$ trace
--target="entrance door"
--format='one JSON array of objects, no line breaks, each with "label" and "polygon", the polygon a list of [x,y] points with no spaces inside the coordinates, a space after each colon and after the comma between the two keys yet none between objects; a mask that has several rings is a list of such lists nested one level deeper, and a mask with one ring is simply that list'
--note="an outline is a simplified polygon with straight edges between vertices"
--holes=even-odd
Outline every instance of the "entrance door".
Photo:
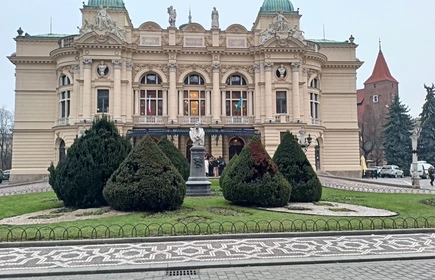
[{"label": "entrance door", "polygon": [[320,171],[321,166],[320,165],[320,146],[318,141],[316,139],[315,154],[315,161],[316,171]]},{"label": "entrance door", "polygon": [[241,138],[237,137],[233,138],[232,138],[229,143],[229,159],[231,160],[232,157],[237,154],[238,155],[239,155],[243,148],[245,144],[243,140]]}]

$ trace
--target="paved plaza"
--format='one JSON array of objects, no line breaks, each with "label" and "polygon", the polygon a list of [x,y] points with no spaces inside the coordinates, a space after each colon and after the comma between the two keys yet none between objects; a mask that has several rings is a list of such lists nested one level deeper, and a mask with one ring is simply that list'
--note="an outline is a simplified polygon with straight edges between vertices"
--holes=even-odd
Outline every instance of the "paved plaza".
[{"label": "paved plaza", "polygon": [[143,270],[159,268],[164,270],[173,267],[221,266],[267,264],[301,263],[329,262],[346,262],[350,260],[375,259],[382,259],[386,260],[422,257],[426,258],[435,257],[435,233],[402,234],[329,236],[310,236],[279,238],[236,239],[157,242],[117,244],[85,245],[39,247],[22,247],[0,248],[0,276],[18,272],[23,273],[54,272],[58,270],[68,274],[74,273],[78,269],[84,272],[99,271],[105,268],[126,270],[142,268]]},{"label": "paved plaza", "polygon": [[[113,274],[77,275],[63,276],[43,277],[29,278],[32,280],[116,280],[120,279],[125,280],[175,280],[179,279],[188,280],[192,279],[211,280],[309,280],[411,280],[431,280],[435,279],[435,260],[415,260],[411,261],[403,261],[399,262],[395,261],[377,262],[350,263],[334,264],[316,264],[306,265],[251,267],[221,268],[217,269],[204,269],[189,271],[184,271],[193,274],[182,276],[167,276],[167,272],[163,271],[149,272]],[[30,279],[28,278],[14,278],[18,280]]]}]

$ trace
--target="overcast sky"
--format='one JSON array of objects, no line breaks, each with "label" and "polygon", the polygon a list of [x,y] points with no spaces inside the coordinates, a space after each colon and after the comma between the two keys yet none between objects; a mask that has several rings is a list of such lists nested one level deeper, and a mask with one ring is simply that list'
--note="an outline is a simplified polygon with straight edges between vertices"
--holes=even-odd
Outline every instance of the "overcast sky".
[{"label": "overcast sky", "polygon": [[[426,93],[422,85],[435,83],[435,51],[434,53],[435,37],[433,29],[435,25],[435,0],[420,0],[416,1],[406,0],[292,0],[294,7],[299,8],[302,15],[301,26],[307,39],[323,39],[323,24],[325,27],[326,39],[344,41],[353,35],[357,44],[357,57],[366,63],[358,70],[358,88],[362,88],[364,82],[371,75],[379,48],[379,37],[382,42],[382,50],[392,74],[399,82],[399,93],[402,101],[410,107],[412,116],[417,116],[420,112]],[[75,34],[81,22],[80,10],[83,0],[15,0],[7,2],[0,20],[2,42],[0,46],[0,76],[2,87],[0,94],[0,103],[13,112],[15,103],[14,92],[15,87],[14,66],[6,57],[16,50],[14,38],[17,34],[16,30],[20,27],[26,32],[32,35],[50,33],[50,16],[53,21],[52,33],[67,34]],[[157,1],[141,0],[124,0],[135,28],[145,21],[155,21],[165,29],[168,25],[167,7],[173,5],[177,12],[177,26],[187,22],[189,5],[192,11],[193,21],[202,24],[206,29],[210,29],[210,17],[213,6],[219,11],[221,30],[234,23],[243,24],[249,31],[264,0],[224,0],[216,1],[194,0],[161,0]]]}]

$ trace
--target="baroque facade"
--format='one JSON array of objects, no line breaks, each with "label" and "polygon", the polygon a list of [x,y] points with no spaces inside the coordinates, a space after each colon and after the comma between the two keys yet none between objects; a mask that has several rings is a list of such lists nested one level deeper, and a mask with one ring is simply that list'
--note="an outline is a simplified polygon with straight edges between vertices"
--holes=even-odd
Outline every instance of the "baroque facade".
[{"label": "baroque facade", "polygon": [[316,170],[351,176],[360,176],[358,127],[356,97],[356,70],[363,64],[356,57],[356,45],[352,36],[346,41],[319,40],[307,39],[300,27],[300,14],[288,0],[265,0],[250,31],[240,24],[232,24],[224,30],[219,28],[219,14],[217,9],[211,10],[212,18],[209,30],[192,21],[176,28],[176,9],[172,6],[167,9],[169,26],[165,28],[154,22],[147,21],[135,28],[132,24],[128,12],[122,0],[88,0],[81,10],[83,22],[78,35],[30,35],[19,29],[16,39],[17,49],[9,58],[16,67],[16,99],[13,159],[11,181],[16,182],[39,178],[46,175],[50,162],[56,162],[64,156],[66,151],[98,115],[107,114],[116,122],[120,132],[135,141],[147,133],[158,139],[166,134],[188,158],[191,141],[187,132],[192,125],[200,123],[206,132],[205,147],[212,156],[222,156],[227,160],[240,150],[252,135],[260,135],[267,151],[273,156],[283,132],[289,130],[300,138],[301,127],[313,139],[306,154]]}]

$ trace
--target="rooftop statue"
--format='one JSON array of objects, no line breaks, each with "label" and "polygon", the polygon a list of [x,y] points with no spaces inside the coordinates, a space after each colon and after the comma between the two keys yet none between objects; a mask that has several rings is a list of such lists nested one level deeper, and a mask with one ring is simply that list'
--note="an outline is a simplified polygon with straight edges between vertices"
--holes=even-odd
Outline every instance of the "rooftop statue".
[{"label": "rooftop statue", "polygon": [[211,17],[212,19],[212,29],[218,29],[219,27],[219,14],[217,10],[216,11],[216,7],[214,7],[212,13]]},{"label": "rooftop statue", "polygon": [[168,6],[169,21],[170,27],[176,27],[176,18],[177,14],[176,13],[176,9],[174,9],[172,5],[169,8]]}]

